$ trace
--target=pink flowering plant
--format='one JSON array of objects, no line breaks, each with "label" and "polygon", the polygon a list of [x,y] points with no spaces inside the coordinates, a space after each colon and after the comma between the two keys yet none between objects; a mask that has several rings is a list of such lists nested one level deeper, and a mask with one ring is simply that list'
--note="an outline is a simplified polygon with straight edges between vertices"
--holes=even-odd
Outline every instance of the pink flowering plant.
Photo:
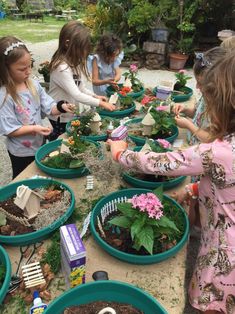
[{"label": "pink flowering plant", "polygon": [[187,71],[182,69],[178,71],[175,75],[176,79],[177,79],[175,84],[174,89],[179,90],[181,88],[185,87],[187,83],[187,81],[191,79],[192,77],[187,75]]},{"label": "pink flowering plant", "polygon": [[174,126],[176,126],[176,123],[174,118],[172,114],[168,112],[168,106],[165,106],[160,104],[156,107],[152,107],[149,111],[155,121],[152,132],[152,136],[160,136],[171,135],[173,125]]},{"label": "pink flowering plant", "polygon": [[139,79],[137,77],[138,70],[138,66],[135,64],[131,64],[129,68],[129,71],[123,73],[123,77],[124,76],[126,80],[127,78],[130,79],[132,86],[132,88],[133,92],[137,92],[140,91],[143,86],[143,85]]},{"label": "pink flowering plant", "polygon": [[[167,243],[171,243],[178,237],[180,232],[176,225],[169,217],[169,209],[166,201],[164,202],[162,186],[151,193],[142,194],[133,196],[127,203],[121,203],[117,204],[117,208],[120,214],[119,214],[109,221],[110,224],[126,229],[129,231],[132,241],[132,248],[138,251],[143,247],[150,255],[157,251],[157,247],[164,242]],[[165,204],[166,206],[166,212],[165,209]]]}]

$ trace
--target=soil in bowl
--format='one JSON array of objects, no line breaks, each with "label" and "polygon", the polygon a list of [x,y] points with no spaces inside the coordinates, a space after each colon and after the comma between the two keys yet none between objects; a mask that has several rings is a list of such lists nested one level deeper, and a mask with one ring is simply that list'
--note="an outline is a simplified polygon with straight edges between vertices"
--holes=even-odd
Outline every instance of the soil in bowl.
[{"label": "soil in bowl", "polygon": [[93,302],[86,304],[77,306],[73,306],[68,308],[64,310],[63,314],[96,314],[100,311],[106,307],[110,307],[114,309],[115,310],[117,314],[144,314],[144,312],[139,310],[135,308],[131,305],[129,304],[116,302],[102,301],[95,301],[97,302]]},{"label": "soil in bowl", "polygon": [[0,211],[6,218],[6,224],[0,227],[0,234],[8,236],[20,235],[36,231],[48,226],[58,219],[66,212],[70,205],[71,196],[69,191],[65,190],[61,187],[52,184],[46,187],[38,188],[32,190],[43,196],[42,197],[44,198],[40,200],[40,209],[38,215],[32,219],[28,219],[24,214],[23,210],[17,206],[14,202],[16,195],[13,195],[9,198],[0,202]]},{"label": "soil in bowl", "polygon": [[[103,225],[102,226],[102,232],[98,226],[96,226],[96,229],[102,239],[112,247],[118,250],[129,254],[142,255],[149,255],[149,252],[143,247],[138,251],[133,248],[133,244],[132,240],[131,235],[128,229],[123,228],[115,226],[110,224],[109,221],[113,218],[119,213],[113,212],[106,217]],[[174,222],[179,231],[179,232],[171,237],[163,236],[156,241],[155,241],[153,249],[153,254],[156,254],[164,252],[175,246],[181,239],[184,233],[185,228],[184,221],[184,214],[180,209],[170,202],[167,199],[164,203],[164,215]]]},{"label": "soil in bowl", "polygon": [[175,179],[175,177],[161,176],[157,176],[149,174],[137,173],[130,173],[130,175],[136,178],[144,181],[157,182],[165,182],[169,181],[173,179]]}]

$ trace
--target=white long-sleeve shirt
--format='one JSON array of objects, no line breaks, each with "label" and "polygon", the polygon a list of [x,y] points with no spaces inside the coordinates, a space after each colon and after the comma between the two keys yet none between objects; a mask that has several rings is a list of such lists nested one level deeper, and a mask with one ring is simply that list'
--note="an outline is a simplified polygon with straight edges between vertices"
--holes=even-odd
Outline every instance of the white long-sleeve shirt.
[{"label": "white long-sleeve shirt", "polygon": [[[50,76],[50,80],[49,95],[57,101],[64,100],[72,104],[76,104],[77,105],[82,104],[94,107],[98,107],[100,100],[93,97],[94,93],[87,89],[84,85],[84,80],[83,76],[77,77],[74,71],[65,63],[61,63],[56,69],[51,72]],[[64,113],[60,115],[60,122],[67,122],[72,119],[73,115],[68,113]],[[50,116],[50,119],[57,120],[58,116]]]}]

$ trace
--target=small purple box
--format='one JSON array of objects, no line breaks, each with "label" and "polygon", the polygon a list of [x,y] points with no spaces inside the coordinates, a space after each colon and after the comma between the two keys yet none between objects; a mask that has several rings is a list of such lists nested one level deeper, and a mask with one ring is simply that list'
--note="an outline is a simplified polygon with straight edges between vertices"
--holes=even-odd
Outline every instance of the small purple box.
[{"label": "small purple box", "polygon": [[60,228],[61,244],[61,259],[62,269],[65,275],[66,282],[70,288],[80,284],[85,283],[85,271],[86,255],[86,251],[75,224],[71,224],[69,225],[65,225]]},{"label": "small purple box", "polygon": [[113,130],[110,136],[111,140],[115,141],[118,140],[122,140],[126,138],[127,136],[127,130],[128,130],[126,126],[122,125],[120,125],[120,126]]}]

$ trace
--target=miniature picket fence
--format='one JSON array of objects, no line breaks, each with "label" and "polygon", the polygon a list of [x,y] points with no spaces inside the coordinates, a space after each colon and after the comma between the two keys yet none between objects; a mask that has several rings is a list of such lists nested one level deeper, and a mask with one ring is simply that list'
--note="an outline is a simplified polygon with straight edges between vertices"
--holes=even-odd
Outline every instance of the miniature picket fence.
[{"label": "miniature picket fence", "polygon": [[22,266],[22,274],[23,278],[26,288],[28,288],[32,287],[46,283],[46,282],[43,275],[41,267],[39,262],[36,262]]}]

